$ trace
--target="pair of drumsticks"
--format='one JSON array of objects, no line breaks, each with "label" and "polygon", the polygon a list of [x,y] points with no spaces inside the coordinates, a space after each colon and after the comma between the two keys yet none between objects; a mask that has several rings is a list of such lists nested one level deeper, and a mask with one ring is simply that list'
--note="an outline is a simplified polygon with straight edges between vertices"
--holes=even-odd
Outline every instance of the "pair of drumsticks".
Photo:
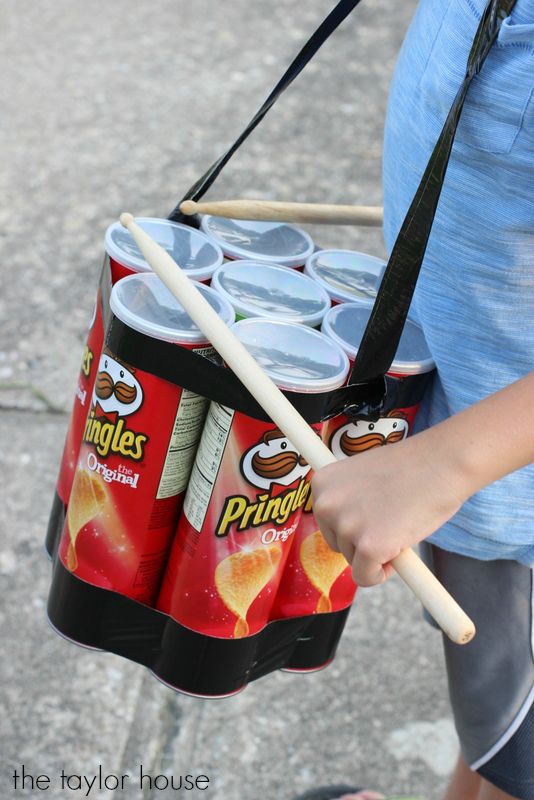
[{"label": "pair of drumsticks", "polygon": [[[228,366],[232,369],[278,427],[315,470],[336,461],[335,457],[257,363],[240,341],[224,323],[169,254],[155,242],[136,224],[132,215],[125,213],[120,216],[121,224],[129,230],[148,263],[220,354]],[[448,636],[457,643],[464,644],[471,640],[475,634],[474,624],[412,549],[406,549],[391,562],[397,572]],[[233,201],[223,204],[193,204],[189,201],[181,205],[184,213],[213,210],[222,215],[250,219],[283,219],[293,221],[334,222],[347,221],[352,212],[350,223],[354,223],[354,217],[361,219],[363,210],[345,207],[338,214],[336,206],[311,207],[307,204],[250,203],[252,201]],[[366,224],[378,225],[382,210],[374,208]]]}]

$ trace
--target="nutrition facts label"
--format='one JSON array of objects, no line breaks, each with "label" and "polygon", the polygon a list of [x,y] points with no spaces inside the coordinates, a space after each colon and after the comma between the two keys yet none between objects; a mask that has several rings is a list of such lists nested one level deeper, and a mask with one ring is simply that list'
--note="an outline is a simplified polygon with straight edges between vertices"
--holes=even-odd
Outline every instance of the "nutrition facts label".
[{"label": "nutrition facts label", "polygon": [[[176,415],[156,497],[159,500],[174,496],[186,490],[197,447],[200,438],[209,400],[190,391],[183,389]],[[213,348],[199,348],[193,351],[205,355],[213,353]]]},{"label": "nutrition facts label", "polygon": [[208,414],[196,456],[188,487],[183,509],[186,517],[191,525],[198,531],[202,529],[228,438],[235,411],[212,401]]}]

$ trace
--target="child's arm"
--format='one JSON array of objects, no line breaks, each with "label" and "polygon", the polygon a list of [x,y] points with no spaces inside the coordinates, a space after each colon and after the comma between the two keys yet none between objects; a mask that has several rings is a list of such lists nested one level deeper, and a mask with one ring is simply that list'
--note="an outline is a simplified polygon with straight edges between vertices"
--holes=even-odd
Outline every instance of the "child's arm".
[{"label": "child's arm", "polygon": [[321,530],[332,547],[343,553],[352,566],[355,581],[363,586],[382,583],[391,573],[390,561],[403,549],[425,539],[456,513],[467,498],[488,484],[534,461],[534,371],[525,377],[449,419],[402,442],[373,449],[319,470],[313,479],[314,512]]}]

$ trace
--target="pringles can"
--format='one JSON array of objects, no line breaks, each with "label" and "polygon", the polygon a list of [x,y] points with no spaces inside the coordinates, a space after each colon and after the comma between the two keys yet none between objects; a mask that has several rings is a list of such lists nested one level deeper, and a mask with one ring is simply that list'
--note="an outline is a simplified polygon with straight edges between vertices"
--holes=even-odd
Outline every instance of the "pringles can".
[{"label": "pringles can", "polygon": [[326,312],[331,307],[330,299],[326,291],[312,280],[298,271],[253,261],[226,262],[213,273],[211,286],[229,301],[235,310],[237,319],[257,317],[274,318],[307,325],[311,327],[319,327]]},{"label": "pringles can", "polygon": [[[214,402],[209,409],[164,577],[157,607],[187,628],[207,636],[238,640],[253,636],[266,627],[302,509],[309,499],[311,467],[274,423],[257,420]],[[304,326],[272,320],[247,319],[234,324],[233,331],[279,387],[293,392],[316,393],[329,391],[342,385],[348,372],[348,360],[341,347],[319,332]],[[320,423],[313,428],[319,433]]]},{"label": "pringles can", "polygon": [[[388,390],[385,409],[386,415],[375,421],[352,419],[340,415],[329,421],[325,428],[326,442],[336,457],[341,459],[369,449],[402,440],[410,433],[424,392],[435,366],[422,330],[416,323],[407,319],[394,360],[386,377]],[[353,365],[372,310],[357,304],[342,304],[331,309],[325,316],[322,326],[322,332],[342,347]]]},{"label": "pringles can", "polygon": [[206,215],[201,218],[201,230],[222,249],[226,260],[251,260],[276,264],[290,268],[302,269],[308,257],[313,253],[314,243],[307,232],[288,223],[251,220],[238,220]]},{"label": "pringles can", "polygon": [[383,274],[386,266],[385,262],[373,256],[356,251],[337,249],[315,251],[307,260],[304,272],[316,281],[328,292],[333,304],[357,302],[370,306],[374,303]]},{"label": "pringles can", "polygon": [[[118,222],[109,226],[105,235],[106,256],[100,278],[95,307],[91,321],[83,354],[76,392],[65,442],[55,494],[46,537],[46,549],[51,556],[55,553],[63,525],[89,405],[98,366],[97,361],[103,345],[105,331],[110,318],[109,299],[112,286],[123,277],[136,273],[150,272],[150,268],[129,232]],[[208,281],[216,268],[222,263],[223,258],[221,249],[201,233],[188,226],[156,218],[138,218],[137,223],[170,254],[192,279],[202,282]]]},{"label": "pringles can", "polygon": [[[203,397],[125,363],[117,353],[105,346],[96,363],[96,377],[85,425],[59,550],[59,558],[70,572],[93,585],[112,590],[147,605],[153,605],[157,596],[171,538],[174,532],[209,402]],[[123,278],[114,286],[110,300],[111,311],[123,326],[121,337],[132,336],[131,328],[147,337],[146,349],[152,339],[164,340],[207,356],[215,352],[205,337],[155,274],[140,274]],[[227,325],[234,321],[234,313],[230,305],[209,287],[197,283],[198,288]]]},{"label": "pringles can", "polygon": [[[159,218],[136,218],[136,223],[170,255],[191,279],[203,283],[209,282],[214,271],[221,265],[223,258],[221,248],[199,231],[189,226]],[[121,223],[117,222],[109,226],[105,235],[105,246],[111,269],[111,281],[113,285],[120,279],[134,272],[150,271],[150,268],[130,233]]]},{"label": "pringles can", "polygon": [[[337,641],[336,631],[343,625],[343,611],[352,605],[356,590],[350,567],[342,555],[331,550],[319,530],[313,514],[311,495],[303,511],[272,611],[273,618],[285,618],[308,614],[317,614],[317,619],[312,632],[307,631],[306,639],[296,649],[286,670],[302,672],[320,669],[332,660],[334,652],[332,644]],[[386,412],[380,420],[352,419],[340,414],[326,423],[323,430],[323,438],[336,457],[341,459],[377,446],[388,444],[404,439],[411,429],[421,399],[434,365],[421,328],[408,319],[405,326],[395,358],[387,377],[388,393]],[[322,331],[345,350],[352,366],[372,309],[358,303],[337,305],[328,311],[323,321]]]}]

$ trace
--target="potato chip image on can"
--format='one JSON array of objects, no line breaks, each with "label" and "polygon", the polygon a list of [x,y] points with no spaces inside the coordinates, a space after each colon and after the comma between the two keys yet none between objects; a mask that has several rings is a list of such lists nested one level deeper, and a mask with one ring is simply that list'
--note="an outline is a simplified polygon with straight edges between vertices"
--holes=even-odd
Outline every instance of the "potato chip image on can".
[{"label": "potato chip image on can", "polygon": [[66,564],[69,570],[76,571],[78,564],[76,553],[76,540],[79,533],[89,522],[99,516],[104,510],[107,500],[107,496],[103,482],[91,472],[80,470],[76,472],[71,494],[73,501],[69,506],[67,513],[69,536]]},{"label": "potato chip image on can", "polygon": [[[209,402],[206,398],[131,366],[106,347],[99,357],[90,408],[86,421],[58,556],[65,566],[78,577],[94,585],[113,590],[151,606],[156,599],[170,543],[181,506]],[[125,276],[113,289],[110,301],[112,311],[123,326],[122,337],[132,336],[131,329],[145,335],[148,339],[162,339],[209,356],[213,350],[201,332],[155,274]],[[198,288],[226,323],[231,324],[234,318],[233,308],[208,287],[197,283]]]},{"label": "potato chip image on can", "polygon": [[223,603],[237,618],[234,630],[234,638],[241,638],[249,634],[249,626],[246,619],[250,607],[256,598],[276,574],[282,553],[280,545],[269,545],[245,552],[241,551],[231,554],[218,563],[215,569],[214,578],[215,587]]},{"label": "potato chip image on can", "polygon": [[[105,331],[110,317],[109,298],[112,287],[120,280],[129,275],[151,271],[131,235],[119,222],[109,225],[105,235],[106,254],[100,278],[96,301],[84,348],[78,382],[65,442],[53,505],[47,533],[46,548],[50,556],[55,552],[61,531],[70,494],[98,365],[98,358],[103,346]],[[209,280],[213,272],[222,262],[223,257],[220,248],[201,233],[187,226],[156,218],[138,218],[137,223],[172,255],[192,279],[202,282]]]},{"label": "potato chip image on can", "polygon": [[332,603],[330,597],[330,593],[334,584],[347,568],[347,562],[342,554],[334,551],[330,548],[319,530],[315,530],[300,541],[299,552],[299,559],[305,574],[310,582],[320,594],[316,608],[316,613],[327,613],[332,611]]},{"label": "potato chip image on can", "polygon": [[319,529],[312,512],[312,500],[311,495],[303,513],[286,564],[284,572],[271,614],[271,619],[279,619],[317,614],[325,614],[345,608],[352,603],[356,588],[352,580],[351,569],[343,555],[330,548]]},{"label": "potato chip image on can", "polygon": [[[272,423],[255,419],[213,402],[207,417],[158,601],[158,607],[184,626],[209,636],[239,639],[260,632],[267,623],[301,513],[309,498],[311,469],[286,436]],[[272,320],[247,319],[236,323],[233,330],[278,386],[289,391],[310,393],[328,391],[342,385],[348,371],[348,361],[342,349],[318,332],[304,326]],[[312,425],[319,434],[321,423]]]}]

